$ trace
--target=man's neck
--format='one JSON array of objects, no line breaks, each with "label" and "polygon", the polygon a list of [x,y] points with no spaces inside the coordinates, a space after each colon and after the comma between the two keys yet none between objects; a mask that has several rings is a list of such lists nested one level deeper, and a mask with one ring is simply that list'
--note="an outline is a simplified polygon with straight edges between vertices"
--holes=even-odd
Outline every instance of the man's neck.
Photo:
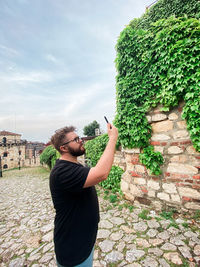
[{"label": "man's neck", "polygon": [[78,162],[77,159],[78,158],[69,154],[62,154],[60,158],[62,160],[64,160],[76,163]]}]

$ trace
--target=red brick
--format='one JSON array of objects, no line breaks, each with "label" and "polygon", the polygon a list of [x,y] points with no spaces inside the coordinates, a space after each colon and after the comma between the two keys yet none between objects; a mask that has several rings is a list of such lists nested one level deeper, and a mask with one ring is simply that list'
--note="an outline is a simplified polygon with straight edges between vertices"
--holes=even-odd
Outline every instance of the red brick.
[{"label": "red brick", "polygon": [[195,189],[200,189],[200,185],[192,185],[192,188]]},{"label": "red brick", "polygon": [[162,143],[158,141],[151,141],[150,144],[154,146],[157,146],[158,144],[158,146]]},{"label": "red brick", "polygon": [[156,181],[160,181],[160,178],[158,177],[152,177],[152,180]]},{"label": "red brick", "polygon": [[190,201],[193,200],[189,197],[183,196],[182,199],[184,201]]},{"label": "red brick", "polygon": [[174,178],[190,178],[190,176],[185,174],[173,173],[171,173],[171,177]]},{"label": "red brick", "polygon": [[147,187],[141,186],[141,189],[144,194],[147,194],[148,192],[149,191],[145,188]]},{"label": "red brick", "polygon": [[178,187],[181,186],[185,186],[185,184],[181,183],[176,183],[176,187],[177,185]]},{"label": "red brick", "polygon": [[194,166],[199,169],[200,169],[200,164],[199,166]]},{"label": "red brick", "polygon": [[196,156],[196,159],[200,159],[200,156]]},{"label": "red brick", "polygon": [[178,110],[181,114],[183,108],[181,106],[180,108],[179,106]]},{"label": "red brick", "polygon": [[185,180],[185,182],[192,183],[193,183],[193,180]]},{"label": "red brick", "polygon": [[166,172],[165,173],[165,177],[169,177],[170,175],[170,173]]},{"label": "red brick", "polygon": [[173,146],[177,146],[181,143],[177,142],[173,142],[169,145]]},{"label": "red brick", "polygon": [[134,177],[143,177],[141,175],[133,171],[131,171],[131,175]]},{"label": "red brick", "polygon": [[162,142],[161,144],[162,146],[166,146],[167,144],[167,142]]},{"label": "red brick", "polygon": [[194,174],[193,179],[200,179],[200,175],[195,175]]},{"label": "red brick", "polygon": [[132,159],[131,163],[134,164],[140,163],[139,162],[139,155],[137,156],[133,156]]},{"label": "red brick", "polygon": [[184,145],[185,144],[191,144],[192,143],[191,140],[187,140],[186,141],[182,141],[179,143]]}]

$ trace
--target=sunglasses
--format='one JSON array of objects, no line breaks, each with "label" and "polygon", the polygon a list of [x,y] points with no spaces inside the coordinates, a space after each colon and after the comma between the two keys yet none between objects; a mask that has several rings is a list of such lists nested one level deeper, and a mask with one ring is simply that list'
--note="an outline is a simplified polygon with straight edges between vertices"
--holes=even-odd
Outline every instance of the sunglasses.
[{"label": "sunglasses", "polygon": [[79,143],[81,141],[79,140],[83,140],[78,136],[73,139],[67,142],[62,144],[62,146],[67,144],[71,142],[74,142]]}]

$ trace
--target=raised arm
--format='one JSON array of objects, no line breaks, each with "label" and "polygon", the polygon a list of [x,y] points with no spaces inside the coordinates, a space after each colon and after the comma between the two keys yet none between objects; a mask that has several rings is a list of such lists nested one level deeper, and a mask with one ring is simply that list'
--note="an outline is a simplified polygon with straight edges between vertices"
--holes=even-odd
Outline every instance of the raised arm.
[{"label": "raised arm", "polygon": [[90,169],[88,176],[84,185],[84,188],[92,186],[97,184],[102,181],[107,179],[109,173],[114,159],[115,148],[117,140],[118,135],[118,131],[116,127],[108,123],[107,126],[107,130],[109,138],[109,140],[105,149],[103,153],[96,166]]}]

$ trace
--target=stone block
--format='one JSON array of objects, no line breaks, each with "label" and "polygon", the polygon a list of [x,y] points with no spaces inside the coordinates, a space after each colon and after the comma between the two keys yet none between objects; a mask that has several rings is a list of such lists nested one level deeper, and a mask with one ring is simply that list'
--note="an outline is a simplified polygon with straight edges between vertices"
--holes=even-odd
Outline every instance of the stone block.
[{"label": "stone block", "polygon": [[143,175],[146,171],[145,167],[142,165],[135,165],[134,167],[135,171],[139,173],[143,173]]},{"label": "stone block", "polygon": [[169,120],[165,120],[167,121],[156,122],[158,123],[153,123],[151,124],[153,133],[158,133],[165,132],[169,131],[173,129],[173,122]]},{"label": "stone block", "polygon": [[196,199],[200,199],[200,192],[197,190],[191,188],[185,187],[179,187],[178,189],[180,196],[188,197],[191,198]]},{"label": "stone block", "polygon": [[130,183],[132,179],[132,177],[129,173],[128,171],[127,171],[123,173],[121,179],[122,180],[127,181],[125,182]]},{"label": "stone block", "polygon": [[163,207],[161,202],[159,201],[152,201],[152,206],[153,206],[155,210],[160,211],[161,211]]},{"label": "stone block", "polygon": [[181,200],[178,194],[171,194],[171,200],[174,202],[179,202],[180,204]]},{"label": "stone block", "polygon": [[127,163],[131,163],[132,159],[132,154],[125,154],[125,160]]},{"label": "stone block", "polygon": [[126,181],[122,180],[121,181],[121,189],[124,193],[124,191],[128,191],[129,189],[129,185]]},{"label": "stone block", "polygon": [[150,180],[149,182],[148,180],[147,186],[152,189],[155,190],[159,190],[160,188],[160,184],[158,182]]},{"label": "stone block", "polygon": [[188,161],[188,158],[184,155],[177,155],[179,156],[174,156],[169,160],[172,162],[174,162],[183,163]]},{"label": "stone block", "polygon": [[123,192],[126,199],[130,201],[134,201],[135,200],[135,196],[134,196],[129,192]]},{"label": "stone block", "polygon": [[183,153],[183,149],[177,146],[172,146],[168,148],[168,154],[178,154]]},{"label": "stone block", "polygon": [[146,184],[146,180],[143,178],[134,178],[134,183],[140,185],[145,185]]},{"label": "stone block", "polygon": [[178,119],[178,115],[175,113],[170,113],[168,117],[169,120],[173,121]]},{"label": "stone block", "polygon": [[151,138],[152,141],[165,141],[170,140],[170,136],[163,134],[153,134]]},{"label": "stone block", "polygon": [[186,129],[187,127],[186,121],[179,121],[178,123],[177,121],[178,128],[181,129]]},{"label": "stone block", "polygon": [[140,153],[140,148],[134,148],[132,149],[124,148],[123,147],[122,152],[124,152],[128,154],[132,154],[136,153],[136,154]]},{"label": "stone block", "polygon": [[130,185],[130,193],[134,196],[142,196],[143,194],[139,187],[135,185],[131,184]]},{"label": "stone block", "polygon": [[165,193],[161,192],[157,194],[157,197],[162,200],[166,201],[170,201],[169,195]]},{"label": "stone block", "polygon": [[178,139],[185,139],[189,137],[189,134],[187,130],[181,130],[177,131],[173,133],[173,137],[175,140]]},{"label": "stone block", "polygon": [[187,164],[175,163],[169,163],[168,167],[167,168],[167,172],[170,173],[186,174],[193,175],[198,173],[198,169],[192,166]]},{"label": "stone block", "polygon": [[163,154],[164,148],[163,146],[154,146],[154,151],[159,152],[162,154]]},{"label": "stone block", "polygon": [[187,208],[189,210],[193,209],[194,210],[200,210],[200,205],[196,203],[192,202],[188,202],[186,203],[185,204],[185,208]]},{"label": "stone block", "polygon": [[193,146],[190,146],[186,148],[186,149],[189,155],[190,154],[200,154],[200,153],[197,152]]},{"label": "stone block", "polygon": [[151,197],[155,197],[155,191],[153,190],[149,190],[148,192],[148,196]]},{"label": "stone block", "polygon": [[156,114],[152,116],[152,121],[156,122],[157,121],[162,121],[167,119],[167,116],[165,114],[159,113],[160,114]]},{"label": "stone block", "polygon": [[164,183],[162,186],[165,192],[170,194],[177,193],[177,190],[175,184],[171,183],[167,184],[169,183]]}]

